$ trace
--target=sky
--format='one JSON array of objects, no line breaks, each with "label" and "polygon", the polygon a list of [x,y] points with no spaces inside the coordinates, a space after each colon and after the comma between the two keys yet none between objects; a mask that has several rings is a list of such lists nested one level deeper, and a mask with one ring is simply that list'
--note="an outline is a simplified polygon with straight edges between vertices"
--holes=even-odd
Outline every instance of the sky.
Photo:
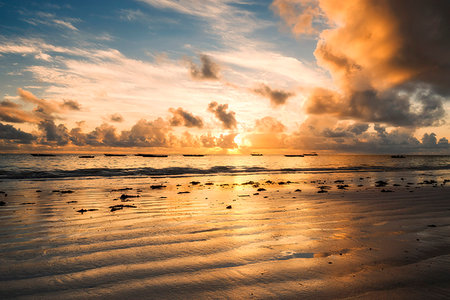
[{"label": "sky", "polygon": [[448,114],[450,110],[450,2],[445,0],[416,1],[360,0],[162,0],[94,1],[0,0],[0,152],[92,152],[211,153],[246,154],[253,152],[268,153],[387,153],[450,154],[450,127]]}]

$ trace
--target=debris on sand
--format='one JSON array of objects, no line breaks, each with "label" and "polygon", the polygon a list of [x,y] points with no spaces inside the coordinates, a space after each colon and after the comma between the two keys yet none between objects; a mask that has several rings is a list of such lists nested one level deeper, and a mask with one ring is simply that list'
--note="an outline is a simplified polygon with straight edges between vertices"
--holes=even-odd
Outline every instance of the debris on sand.
[{"label": "debris on sand", "polygon": [[264,188],[258,188],[257,190],[258,192],[265,191],[267,190]]},{"label": "debris on sand", "polygon": [[344,183],[344,180],[335,180],[334,183]]},{"label": "debris on sand", "polygon": [[302,190],[300,189],[296,189],[295,192],[302,192]]},{"label": "debris on sand", "polygon": [[215,184],[211,182],[210,182],[208,182],[203,185],[210,186]]},{"label": "debris on sand", "polygon": [[341,185],[337,185],[338,190],[339,189],[346,190],[347,186],[348,187],[350,186],[346,184],[339,184]]},{"label": "debris on sand", "polygon": [[323,186],[318,186],[319,189],[326,190],[331,189],[331,187],[329,186],[321,185]]},{"label": "debris on sand", "polygon": [[86,213],[84,212],[92,211],[96,211],[99,209],[81,209],[76,211],[82,214]]},{"label": "debris on sand", "polygon": [[242,185],[253,185],[256,183],[253,181],[248,181],[241,184]]},{"label": "debris on sand", "polygon": [[127,188],[114,189],[110,191],[114,192],[121,191],[126,191],[131,190],[134,188],[130,188],[126,187]]},{"label": "debris on sand", "polygon": [[318,193],[326,193],[329,191],[325,190],[322,189],[317,192]]},{"label": "debris on sand", "polygon": [[35,192],[39,193],[43,191],[40,190],[36,190]]},{"label": "debris on sand", "polygon": [[382,187],[387,185],[388,183],[386,181],[378,180],[380,181],[376,181],[375,184],[376,187]]},{"label": "debris on sand", "polygon": [[190,184],[193,185],[198,185],[201,183],[198,181],[191,181]]},{"label": "debris on sand", "polygon": [[426,226],[428,227],[438,227],[436,225],[432,224],[428,225]]},{"label": "debris on sand", "polygon": [[52,193],[68,194],[73,193],[75,192],[72,190],[53,190]]},{"label": "debris on sand", "polygon": [[21,203],[21,205],[33,205],[36,203],[32,202],[25,202]]},{"label": "debris on sand", "polygon": [[232,207],[233,206],[229,205],[225,208],[228,209],[232,209]]},{"label": "debris on sand", "polygon": [[158,185],[151,185],[150,188],[153,189],[161,189],[167,187],[164,185],[160,184]]},{"label": "debris on sand", "polygon": [[2,201],[0,201],[0,206],[5,206],[6,204],[6,202]]},{"label": "debris on sand", "polygon": [[422,182],[418,184],[437,184],[437,181],[433,180],[425,180]]},{"label": "debris on sand", "polygon": [[73,200],[71,201],[65,202],[69,204],[73,203],[77,203],[78,201]]},{"label": "debris on sand", "polygon": [[130,198],[137,198],[141,196],[139,195],[132,195],[122,194],[120,197],[121,200],[124,200]]},{"label": "debris on sand", "polygon": [[136,208],[136,206],[132,205],[114,205],[109,207],[111,212],[113,212],[118,210],[122,210],[124,208]]},{"label": "debris on sand", "polygon": [[176,194],[187,194],[191,192],[188,191],[181,191]]}]

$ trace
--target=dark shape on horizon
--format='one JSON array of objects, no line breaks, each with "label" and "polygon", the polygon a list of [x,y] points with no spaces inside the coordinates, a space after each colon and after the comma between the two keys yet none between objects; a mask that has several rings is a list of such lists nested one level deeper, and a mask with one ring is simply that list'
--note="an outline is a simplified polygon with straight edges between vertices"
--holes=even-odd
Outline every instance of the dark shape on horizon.
[{"label": "dark shape on horizon", "polygon": [[104,154],[104,156],[111,157],[115,157],[115,156],[119,157],[128,156],[125,154]]},{"label": "dark shape on horizon", "polygon": [[283,156],[287,157],[304,157],[304,155],[298,154],[287,154]]},{"label": "dark shape on horizon", "polygon": [[263,156],[263,154],[259,153],[251,153],[251,156]]},{"label": "dark shape on horizon", "polygon": [[201,154],[183,154],[184,157],[202,157],[205,155]]},{"label": "dark shape on horizon", "polygon": [[136,154],[136,156],[147,157],[168,157],[168,155],[160,154]]},{"label": "dark shape on horizon", "polygon": [[79,156],[79,158],[94,158],[94,156],[92,155],[83,155]]},{"label": "dark shape on horizon", "polygon": [[32,153],[31,155],[35,157],[51,157],[56,156],[55,154],[51,154],[39,153]]},{"label": "dark shape on horizon", "polygon": [[391,158],[407,158],[403,155],[392,155]]},{"label": "dark shape on horizon", "polygon": [[303,156],[318,156],[318,154],[313,152],[314,153],[304,153]]}]

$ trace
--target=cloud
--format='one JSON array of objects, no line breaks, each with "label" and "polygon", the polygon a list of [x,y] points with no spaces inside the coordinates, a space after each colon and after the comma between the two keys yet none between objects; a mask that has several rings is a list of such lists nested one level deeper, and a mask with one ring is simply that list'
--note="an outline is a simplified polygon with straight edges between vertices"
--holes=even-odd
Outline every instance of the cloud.
[{"label": "cloud", "polygon": [[288,98],[294,95],[294,93],[289,92],[281,90],[272,89],[268,86],[264,84],[262,84],[257,88],[253,90],[255,93],[261,95],[270,99],[271,103],[276,106],[285,104]]},{"label": "cloud", "polygon": [[415,130],[410,128],[396,127],[388,128],[378,123],[361,123],[350,121],[340,121],[336,118],[330,117],[326,120],[317,116],[311,115],[299,128],[296,132],[287,138],[286,143],[291,147],[306,150],[339,152],[350,153],[378,153],[382,154],[405,153],[447,153],[450,149],[447,139],[441,138],[438,143],[435,133],[425,133],[421,143],[414,135]]},{"label": "cloud", "polygon": [[245,139],[252,148],[257,149],[282,149],[288,146],[285,142],[287,135],[285,132],[287,128],[286,126],[276,119],[267,115],[266,117],[256,120],[253,130],[245,135]]},{"label": "cloud", "polygon": [[[353,91],[349,94],[343,94],[320,88],[316,88],[309,96],[305,104],[306,112],[310,114],[323,115],[333,115],[342,119],[355,119],[368,122],[381,122],[391,124],[397,126],[425,126],[440,125],[445,114],[441,96],[433,94],[429,91],[417,91],[413,94],[404,94],[392,89],[384,92],[380,92],[373,89],[361,91]],[[414,98],[416,104],[411,103],[411,98]]]},{"label": "cloud", "polygon": [[175,126],[179,126],[194,127],[203,128],[203,120],[199,117],[192,114],[184,110],[180,107],[176,109],[172,108],[168,109],[173,115],[171,119],[170,120],[170,125]]},{"label": "cloud", "polygon": [[63,107],[71,110],[75,110],[79,111],[81,108],[81,106],[77,101],[73,100],[63,100],[64,102],[60,105]]},{"label": "cloud", "polygon": [[255,127],[254,131],[258,132],[271,133],[278,133],[283,132],[286,130],[286,126],[285,126],[279,121],[272,117],[268,116],[261,119],[257,119],[255,122]]},{"label": "cloud", "polygon": [[57,103],[53,101],[48,101],[44,99],[40,99],[30,92],[22,89],[18,87],[17,91],[20,97],[23,101],[37,105],[34,109],[33,113],[40,119],[44,119],[45,120],[50,119],[54,119],[55,117],[53,114],[61,111],[61,104]]},{"label": "cloud", "polygon": [[224,129],[231,129],[236,128],[237,124],[237,122],[235,118],[235,112],[231,111],[227,112],[228,108],[228,104],[219,104],[216,102],[210,102],[208,106],[208,111],[215,114],[216,118],[220,120]]},{"label": "cloud", "polygon": [[136,10],[130,9],[123,9],[121,10],[120,11],[120,19],[122,20],[131,21],[135,21],[137,20],[145,17],[145,15],[141,10],[137,9]]},{"label": "cloud", "polygon": [[110,120],[113,122],[123,122],[124,120],[122,116],[123,115],[121,115],[117,113],[114,113],[116,114],[112,114],[110,117]]},{"label": "cloud", "polygon": [[64,146],[68,144],[70,140],[70,136],[66,126],[62,124],[56,125],[53,120],[42,120],[38,125],[38,127],[44,134],[45,139],[40,142],[46,144],[50,144],[54,143],[59,146]]},{"label": "cloud", "polygon": [[317,33],[317,29],[313,25],[313,21],[318,18],[320,11],[315,0],[302,0],[298,1],[292,0],[274,0],[271,6],[274,11],[280,15],[291,29],[294,34],[299,35],[308,35]]},{"label": "cloud", "polygon": [[[450,21],[447,15],[450,5],[447,1],[370,1],[351,0],[340,3],[332,0],[323,0],[318,2],[320,10],[315,17],[327,19],[331,28],[322,31],[314,53],[318,63],[330,71],[338,89],[331,91],[317,90],[312,93],[306,106],[308,114],[330,114],[342,119],[354,118],[362,121],[373,122],[381,122],[397,126],[422,126],[439,125],[445,114],[443,102],[449,99],[450,90],[447,78],[450,78],[450,39]],[[301,6],[310,5],[310,1],[293,0],[275,2]],[[278,11],[288,24],[292,24],[292,11]]]},{"label": "cloud", "polygon": [[219,74],[220,70],[220,69],[219,65],[212,61],[210,57],[206,55],[202,54],[203,55],[200,55],[201,66],[197,66],[196,64],[191,61],[189,64],[189,68],[190,74],[193,79],[204,80],[218,80],[220,76]]},{"label": "cloud", "polygon": [[231,133],[229,134],[223,135],[223,134],[217,139],[216,140],[216,146],[221,148],[224,149],[233,149],[238,147],[234,140],[237,134],[235,133]]},{"label": "cloud", "polygon": [[35,138],[32,134],[23,131],[19,129],[17,129],[11,125],[5,124],[0,123],[0,138],[1,140],[5,140],[8,142],[16,144],[29,144],[36,139]]},{"label": "cloud", "polygon": [[32,113],[25,111],[21,108],[21,105],[15,103],[8,100],[3,100],[5,101],[0,102],[0,120],[5,122],[18,123],[33,123],[37,121],[37,119]]}]

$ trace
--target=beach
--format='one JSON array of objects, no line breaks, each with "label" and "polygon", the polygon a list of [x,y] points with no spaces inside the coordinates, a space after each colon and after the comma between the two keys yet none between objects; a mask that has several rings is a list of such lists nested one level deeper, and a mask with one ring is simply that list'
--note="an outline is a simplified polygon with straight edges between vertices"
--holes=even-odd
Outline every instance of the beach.
[{"label": "beach", "polygon": [[140,298],[159,299],[383,299],[442,299],[450,295],[450,181],[450,172],[445,169],[429,171],[344,172],[229,174],[170,176],[67,178],[41,180],[5,180],[1,182],[4,205],[0,207],[0,291],[2,299],[136,299]]}]

